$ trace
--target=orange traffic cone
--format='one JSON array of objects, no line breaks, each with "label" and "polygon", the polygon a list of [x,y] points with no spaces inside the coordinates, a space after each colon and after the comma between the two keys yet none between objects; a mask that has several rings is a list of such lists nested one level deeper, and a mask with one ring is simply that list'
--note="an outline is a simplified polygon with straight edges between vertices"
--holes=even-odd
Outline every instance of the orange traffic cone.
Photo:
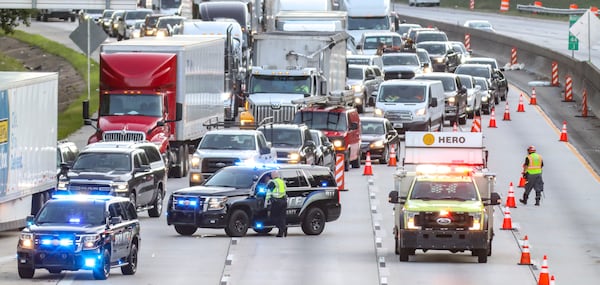
[{"label": "orange traffic cone", "polygon": [[505,208],[503,224],[501,230],[512,230],[514,229],[512,225],[512,220],[510,215],[510,211],[508,207]]},{"label": "orange traffic cone", "polygon": [[390,155],[388,162],[388,166],[392,166],[393,167],[397,166],[396,154],[395,150],[395,146],[392,146],[390,152],[389,157]]},{"label": "orange traffic cone", "polygon": [[542,263],[541,269],[538,280],[538,285],[550,285],[549,275],[548,268],[547,257],[548,256],[544,255]]},{"label": "orange traffic cone", "polygon": [[363,175],[367,176],[371,176],[373,175],[371,161],[370,152],[367,152],[365,165]]},{"label": "orange traffic cone", "polygon": [[497,127],[496,123],[495,114],[495,108],[492,108],[491,113],[490,119],[488,127],[491,128],[495,128]]},{"label": "orange traffic cone", "polygon": [[510,182],[507,199],[506,204],[505,206],[511,208],[516,208],[516,203],[514,193],[513,183],[511,182]]},{"label": "orange traffic cone", "polygon": [[529,248],[528,237],[529,236],[525,235],[522,245],[522,252],[520,260],[519,265],[532,265],[531,260],[530,252]]},{"label": "orange traffic cone", "polygon": [[519,101],[518,105],[517,112],[525,112],[523,101],[523,94],[520,94]]},{"label": "orange traffic cone", "polygon": [[506,101],[505,110],[503,120],[505,121],[509,121],[511,120],[510,116],[509,107],[508,101]]},{"label": "orange traffic cone", "polygon": [[530,105],[535,105],[537,104],[536,95],[535,87],[532,88],[532,89],[530,101]]},{"label": "orange traffic cone", "polygon": [[453,127],[453,132],[457,132],[458,131],[457,124],[458,123],[454,122]]},{"label": "orange traffic cone", "polygon": [[527,182],[525,178],[522,175],[520,178],[518,187],[522,188],[525,187],[526,182]]},{"label": "orange traffic cone", "polygon": [[481,127],[480,123],[479,118],[478,116],[475,116],[472,125],[471,132],[481,132]]},{"label": "orange traffic cone", "polygon": [[567,130],[566,121],[563,121],[563,124],[561,132],[559,141],[567,142],[568,141],[567,134]]}]

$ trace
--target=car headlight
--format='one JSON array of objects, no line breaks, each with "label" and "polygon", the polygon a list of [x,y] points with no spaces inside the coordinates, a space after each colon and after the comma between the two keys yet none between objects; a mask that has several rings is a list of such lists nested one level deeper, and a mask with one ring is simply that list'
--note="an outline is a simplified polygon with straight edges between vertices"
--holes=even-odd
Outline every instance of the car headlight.
[{"label": "car headlight", "polygon": [[488,96],[482,96],[481,101],[483,102],[487,102],[488,100]]},{"label": "car headlight", "polygon": [[112,186],[113,191],[116,192],[126,192],[129,190],[128,187],[128,183],[126,182],[115,182]]},{"label": "car headlight", "polygon": [[448,101],[451,105],[455,103],[456,99],[456,97],[454,96],[450,97],[448,97]]},{"label": "car headlight", "polygon": [[378,141],[373,142],[368,146],[371,148],[382,148],[384,145],[384,141],[380,140]]},{"label": "car headlight", "polygon": [[470,230],[482,230],[482,213],[472,213],[471,215],[473,219],[473,223],[469,229]]},{"label": "car headlight", "polygon": [[379,117],[383,117],[384,115],[384,111],[381,109],[376,108],[374,111],[374,115]]},{"label": "car headlight", "polygon": [[100,235],[94,234],[96,235],[84,235],[81,237],[82,247],[84,249],[94,249],[98,247],[99,245]]},{"label": "car headlight", "polygon": [[408,212],[408,211],[404,213],[405,223],[405,229],[408,229],[417,230],[421,228],[420,226],[416,226],[415,223],[415,216],[419,213],[417,212]]},{"label": "car headlight", "polygon": [[301,154],[293,152],[295,153],[292,153],[288,154],[288,159],[291,161],[298,162],[300,159],[300,155]]},{"label": "car headlight", "polygon": [[33,249],[34,247],[34,235],[31,233],[21,233],[19,239],[19,244],[21,248],[28,249]]},{"label": "car headlight", "polygon": [[208,210],[219,210],[223,209],[226,205],[227,199],[227,197],[210,197],[207,202],[208,206]]},{"label": "car headlight", "polygon": [[362,104],[362,98],[360,97],[355,97],[354,99],[354,103],[360,105]]},{"label": "car headlight", "polygon": [[140,36],[140,31],[138,30],[134,30],[132,34],[133,38],[139,38]]},{"label": "car headlight", "polygon": [[362,85],[353,85],[352,88],[355,93],[362,93],[364,88]]},{"label": "car headlight", "polygon": [[345,150],[344,141],[340,139],[335,139],[333,142],[334,148],[337,150]]},{"label": "car headlight", "polygon": [[190,166],[192,169],[196,169],[200,168],[200,161],[201,161],[199,157],[197,156],[193,156],[190,163]]},{"label": "car headlight", "polygon": [[444,62],[444,58],[436,58],[435,61],[437,63],[443,63]]},{"label": "car headlight", "polygon": [[416,110],[415,113],[416,116],[424,116],[426,114],[427,110],[426,108],[423,108]]}]

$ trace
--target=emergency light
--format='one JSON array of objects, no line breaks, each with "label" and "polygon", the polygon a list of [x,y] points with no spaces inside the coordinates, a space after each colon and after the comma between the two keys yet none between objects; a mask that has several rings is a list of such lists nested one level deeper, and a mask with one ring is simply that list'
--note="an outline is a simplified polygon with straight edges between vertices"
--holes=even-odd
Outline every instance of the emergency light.
[{"label": "emergency light", "polygon": [[416,171],[418,175],[456,175],[460,176],[469,175],[475,170],[473,166],[457,165],[433,165],[424,164],[416,166]]}]

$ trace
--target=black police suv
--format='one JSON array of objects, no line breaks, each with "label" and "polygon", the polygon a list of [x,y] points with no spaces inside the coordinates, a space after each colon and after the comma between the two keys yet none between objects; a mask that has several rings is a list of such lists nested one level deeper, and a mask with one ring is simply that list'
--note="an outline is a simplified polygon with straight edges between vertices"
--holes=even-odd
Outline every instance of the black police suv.
[{"label": "black police suv", "polygon": [[55,195],[52,200],[47,201],[37,215],[27,217],[27,226],[20,234],[17,249],[17,255],[18,273],[21,278],[28,279],[33,278],[36,269],[45,269],[54,275],[65,271],[91,270],[95,279],[103,280],[108,278],[111,267],[120,267],[123,275],[131,275],[136,274],[140,241],[140,225],[134,205],[127,198],[108,196],[80,195],[67,196]]},{"label": "black police suv", "polygon": [[341,213],[341,205],[339,199],[339,192],[332,172],[327,167],[304,165],[294,165],[271,166],[247,165],[229,166],[221,169],[212,176],[201,186],[189,187],[175,191],[169,198],[167,208],[167,225],[174,225],[176,233],[187,236],[194,234],[198,228],[223,228],[228,236],[235,237],[245,236],[250,227],[258,233],[269,233],[274,227],[268,216],[268,209],[265,204],[267,173],[277,170],[287,186],[287,222],[288,226],[300,226],[306,235],[318,235],[322,233],[326,222],[337,220]]}]

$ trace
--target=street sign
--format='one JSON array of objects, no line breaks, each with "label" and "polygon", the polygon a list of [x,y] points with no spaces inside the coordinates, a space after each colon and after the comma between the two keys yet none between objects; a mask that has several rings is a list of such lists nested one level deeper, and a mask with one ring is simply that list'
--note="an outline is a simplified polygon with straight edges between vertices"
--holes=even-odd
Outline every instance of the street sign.
[{"label": "street sign", "polygon": [[[84,52],[82,53],[87,53],[88,37],[88,30],[89,28],[89,40],[90,48],[89,52],[92,53],[106,40],[108,36],[101,27],[94,23],[90,20],[85,21],[81,21],[77,28],[69,35],[70,39]],[[88,26],[88,22],[90,22],[89,27]]]},{"label": "street sign", "polygon": [[[568,46],[568,50],[578,50],[579,44],[579,40],[570,32],[569,31]],[[578,20],[580,16],[578,15],[570,15],[569,18],[569,27],[572,27],[574,23]]]}]

